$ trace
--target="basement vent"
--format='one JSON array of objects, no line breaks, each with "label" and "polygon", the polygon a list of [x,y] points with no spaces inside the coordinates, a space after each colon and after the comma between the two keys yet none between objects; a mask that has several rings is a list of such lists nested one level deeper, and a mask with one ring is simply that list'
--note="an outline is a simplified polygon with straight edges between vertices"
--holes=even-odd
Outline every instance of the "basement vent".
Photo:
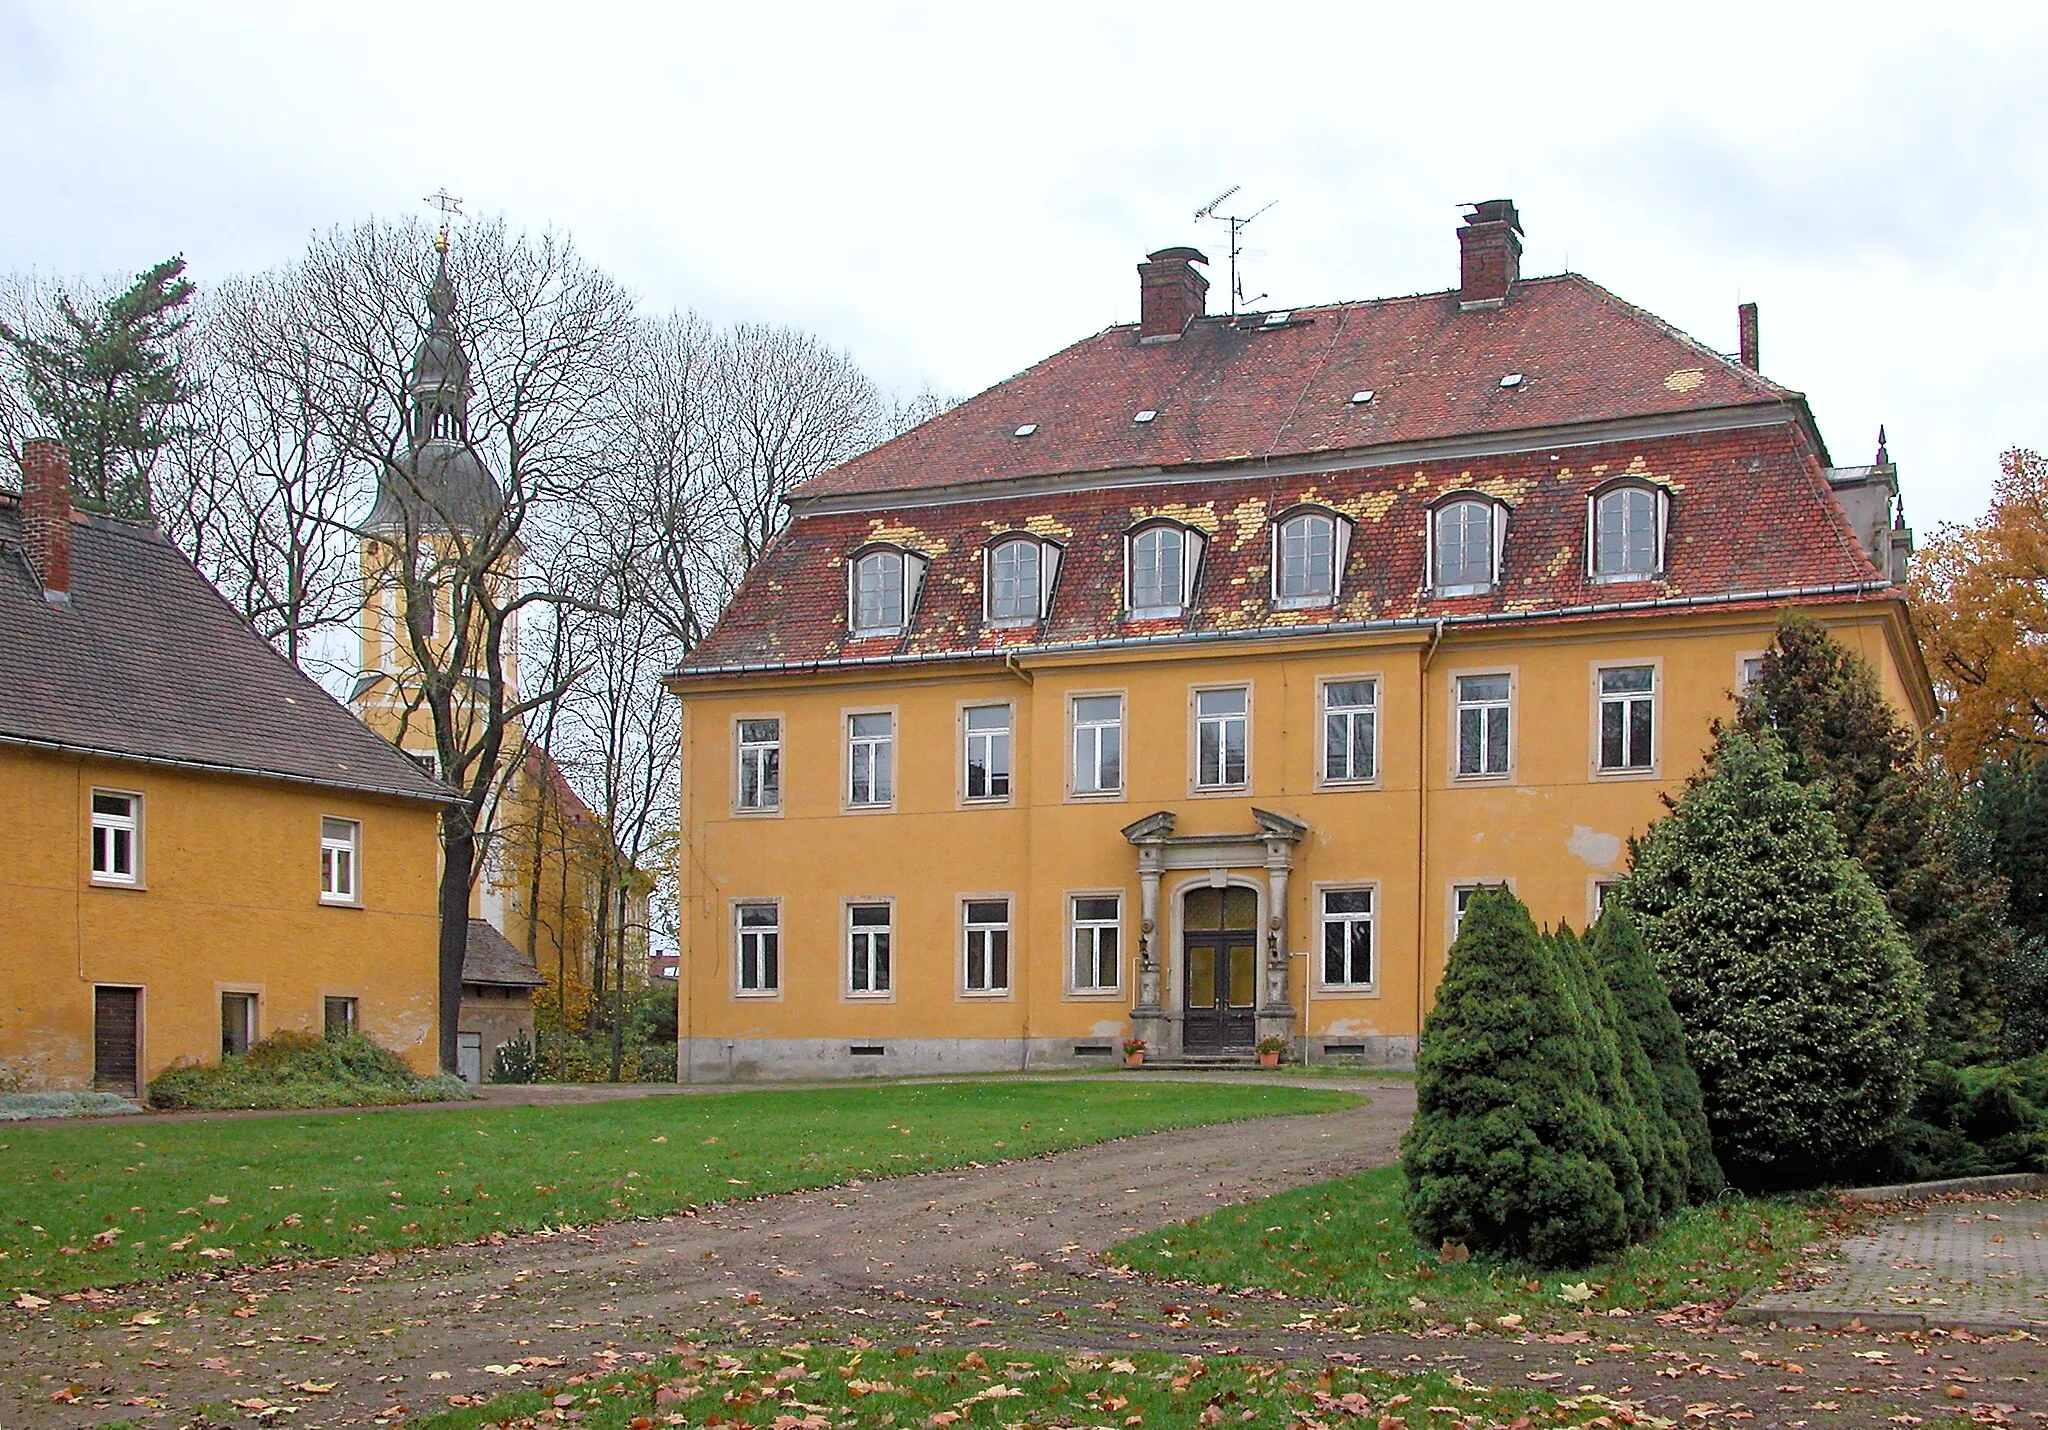
[{"label": "basement vent", "polygon": [[1326,1056],[1363,1056],[1366,1051],[1365,1044],[1361,1042],[1325,1042],[1322,1050]]},{"label": "basement vent", "polygon": [[1073,1055],[1078,1057],[1099,1056],[1106,1056],[1112,1053],[1111,1045],[1106,1044],[1076,1044],[1073,1048]]},{"label": "basement vent", "polygon": [[874,1057],[883,1056],[886,1050],[883,1045],[850,1045],[849,1050],[849,1055],[859,1057]]}]

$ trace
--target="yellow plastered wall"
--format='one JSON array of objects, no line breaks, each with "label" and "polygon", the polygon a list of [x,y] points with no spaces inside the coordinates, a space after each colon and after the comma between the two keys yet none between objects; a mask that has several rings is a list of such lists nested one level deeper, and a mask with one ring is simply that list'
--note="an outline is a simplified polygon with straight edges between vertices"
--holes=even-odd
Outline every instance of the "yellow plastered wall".
[{"label": "yellow plastered wall", "polygon": [[[214,1062],[221,1053],[221,992],[256,992],[258,1037],[283,1029],[321,1032],[325,997],[358,998],[359,1030],[428,1074],[436,1065],[438,813],[433,805],[276,782],[0,747],[0,1021],[0,1055],[54,1089],[92,1085],[94,985],[141,987],[140,1067],[145,1081],[176,1061]],[[142,796],[141,881],[138,887],[97,886],[91,879],[90,810],[94,788]],[[360,905],[323,905],[319,898],[321,818],[357,820],[361,826]]]},{"label": "yellow plastered wall", "polygon": [[[1251,833],[1257,806],[1308,824],[1288,881],[1289,990],[1298,1034],[1321,1039],[1416,1036],[1451,938],[1454,888],[1507,880],[1542,922],[1589,923],[1597,881],[1625,869],[1627,846],[1698,767],[1714,721],[1731,715],[1742,661],[1770,644],[1774,612],[1647,617],[1514,630],[1407,631],[1380,639],[1271,641],[1071,655],[1007,667],[908,667],[893,673],[685,682],[682,1031],[685,1039],[1100,1038],[1125,1032],[1135,994],[1141,880],[1122,826],[1163,809],[1176,813],[1178,834]],[[1656,667],[1657,764],[1647,773],[1608,775],[1596,771],[1596,670],[1611,663]],[[1368,789],[1319,789],[1319,681],[1370,676],[1378,681],[1378,778]],[[1318,885],[1337,881],[1375,886],[1377,974],[1370,992],[1320,992],[1315,973]],[[1474,781],[1453,776],[1453,681],[1480,672],[1513,677],[1513,763],[1506,778]],[[1249,790],[1221,796],[1193,790],[1193,690],[1218,683],[1251,687]],[[1086,693],[1119,693],[1125,700],[1126,791],[1112,800],[1069,795],[1068,700]],[[1067,983],[1068,896],[1112,890],[1123,895],[1123,986],[1115,996],[1076,996]],[[1014,706],[1013,795],[1008,806],[968,806],[963,799],[962,708],[1000,701]],[[888,812],[850,812],[844,804],[847,716],[875,709],[896,714],[896,799]],[[962,901],[999,895],[1011,899],[1014,972],[1009,994],[986,998],[962,990]],[[884,1000],[844,992],[844,904],[850,899],[893,901],[895,991]],[[1823,611],[1839,638],[1878,667],[1885,691],[1913,717],[1904,623],[1894,603]],[[782,806],[773,815],[735,812],[735,722],[752,716],[782,721]],[[736,993],[734,903],[779,900],[782,989],[771,997]],[[1168,872],[1160,900],[1162,961],[1175,958],[1175,893],[1206,874]],[[1264,921],[1265,870],[1247,866],[1232,875],[1260,888]]]}]

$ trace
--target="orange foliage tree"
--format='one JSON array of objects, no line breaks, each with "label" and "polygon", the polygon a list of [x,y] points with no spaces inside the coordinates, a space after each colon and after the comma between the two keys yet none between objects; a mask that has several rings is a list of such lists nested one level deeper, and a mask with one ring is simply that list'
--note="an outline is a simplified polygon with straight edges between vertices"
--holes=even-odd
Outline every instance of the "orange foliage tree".
[{"label": "orange foliage tree", "polygon": [[2027,749],[2048,750],[2048,459],[2031,450],[2015,449],[2004,453],[1989,512],[1973,524],[1943,526],[1914,561],[1910,590],[1913,612],[1944,712],[1930,733],[1948,768],[1960,776],[1988,759]]}]

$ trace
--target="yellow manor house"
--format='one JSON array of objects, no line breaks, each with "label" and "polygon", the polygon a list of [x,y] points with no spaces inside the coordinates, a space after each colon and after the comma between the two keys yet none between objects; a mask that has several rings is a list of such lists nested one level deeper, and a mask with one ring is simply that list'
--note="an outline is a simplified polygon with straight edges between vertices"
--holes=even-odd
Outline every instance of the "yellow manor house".
[{"label": "yellow manor house", "polygon": [[1740,311],[1741,353],[1718,354],[1576,274],[1522,279],[1519,216],[1493,200],[1464,219],[1456,290],[1279,312],[1207,316],[1202,254],[1168,248],[1139,266],[1141,321],[1094,335],[791,494],[792,519],[670,685],[684,699],[681,1056],[686,1079],[1087,1065],[1141,1036],[1154,1056],[1239,1055],[1271,1036],[1302,1058],[1407,1065],[1469,893],[1505,882],[1545,921],[1589,922],[1639,834],[1698,761],[1787,607],[1810,610],[1877,667],[1889,695],[1919,723],[1933,707],[1898,587],[1908,550],[1891,462],[1835,467],[1802,396],[1759,376],[1754,307]]}]

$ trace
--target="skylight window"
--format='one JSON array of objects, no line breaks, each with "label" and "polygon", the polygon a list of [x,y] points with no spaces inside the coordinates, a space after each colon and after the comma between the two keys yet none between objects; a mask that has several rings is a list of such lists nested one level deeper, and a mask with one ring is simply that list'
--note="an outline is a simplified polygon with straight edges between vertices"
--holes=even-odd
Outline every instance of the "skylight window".
[{"label": "skylight window", "polygon": [[1156,410],[1146,409],[1136,413],[1133,420],[1137,423],[1144,424],[1152,422],[1158,415]]},{"label": "skylight window", "polygon": [[1501,388],[1508,389],[1520,386],[1524,380],[1524,375],[1519,372],[1511,372],[1501,378],[1499,384]]},{"label": "skylight window", "polygon": [[1365,405],[1373,401],[1376,394],[1373,389],[1365,389],[1354,392],[1348,400],[1354,405]]},{"label": "skylight window", "polygon": [[1286,325],[1291,319],[1292,315],[1290,311],[1282,311],[1267,314],[1264,320],[1264,327],[1277,327]]},{"label": "skylight window", "polygon": [[1016,428],[1013,435],[1019,438],[1029,437],[1037,431],[1037,423],[1025,423]]}]

